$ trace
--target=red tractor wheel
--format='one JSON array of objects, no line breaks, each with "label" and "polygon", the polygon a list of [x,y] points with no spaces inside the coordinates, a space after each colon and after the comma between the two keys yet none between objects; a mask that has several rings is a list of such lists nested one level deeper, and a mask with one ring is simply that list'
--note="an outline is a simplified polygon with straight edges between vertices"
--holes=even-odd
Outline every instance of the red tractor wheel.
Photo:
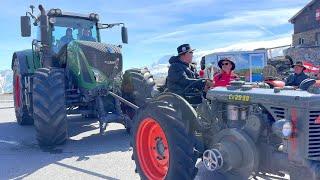
[{"label": "red tractor wheel", "polygon": [[22,75],[20,72],[18,61],[19,60],[15,59],[13,69],[13,96],[16,118],[17,121],[19,125],[32,125],[33,123],[33,119],[28,110],[26,106],[26,98],[23,92],[23,90],[25,87],[24,81],[23,80]]},{"label": "red tractor wheel", "polygon": [[163,130],[159,124],[154,119],[150,118],[145,118],[139,126],[136,138],[137,151],[138,157],[141,167],[148,179],[164,179],[168,171],[169,167],[169,148],[167,139]]},{"label": "red tractor wheel", "polygon": [[197,171],[195,164],[198,157],[194,150],[195,149],[196,141],[195,136],[188,129],[189,126],[185,123],[187,118],[191,117],[187,111],[186,102],[184,99],[175,95],[167,93],[154,99],[139,109],[133,121],[131,141],[131,144],[133,148],[133,158],[136,164],[137,170],[142,179],[162,180],[163,179],[179,179],[190,180],[195,177]]}]

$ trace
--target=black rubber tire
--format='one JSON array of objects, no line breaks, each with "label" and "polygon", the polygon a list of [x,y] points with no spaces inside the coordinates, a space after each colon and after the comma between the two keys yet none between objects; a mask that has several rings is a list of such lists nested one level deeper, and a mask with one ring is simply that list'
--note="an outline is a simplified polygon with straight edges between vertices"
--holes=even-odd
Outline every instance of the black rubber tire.
[{"label": "black rubber tire", "polygon": [[124,72],[123,78],[122,87],[121,85],[122,96],[126,99],[135,104],[138,106],[141,106],[146,103],[147,99],[148,98],[152,98],[151,93],[156,84],[155,83],[153,77],[148,70],[142,69],[130,69]]},{"label": "black rubber tire", "polygon": [[34,123],[36,131],[36,137],[40,146],[52,146],[62,144],[66,142],[68,136],[67,133],[67,115],[65,101],[65,78],[63,69],[54,68],[50,69],[44,68],[40,68],[35,72],[33,82]]},{"label": "black rubber tire", "polygon": [[197,158],[196,154],[194,151],[195,143],[194,138],[187,130],[183,121],[176,116],[176,112],[173,108],[164,105],[166,104],[162,101],[152,101],[139,109],[134,119],[134,123],[132,129],[131,140],[131,144],[133,148],[133,154],[132,158],[136,164],[136,170],[140,175],[142,179],[147,179],[146,175],[141,168],[138,157],[136,141],[137,136],[137,132],[140,124],[144,119],[150,117],[156,121],[160,125],[164,132],[168,141],[169,151],[169,168],[165,179],[173,180],[178,179],[190,180],[194,178],[197,172],[195,165]]},{"label": "black rubber tire", "polygon": [[289,172],[290,180],[306,180],[304,179],[313,180],[319,180],[319,178],[314,177],[312,172],[310,172],[310,169],[307,169],[302,167],[298,168],[300,167],[292,167],[292,165]]},{"label": "black rubber tire", "polygon": [[[147,101],[148,98],[152,98],[151,93],[155,86],[156,85],[154,81],[153,77],[148,70],[144,69],[128,69],[130,70],[126,70],[123,76],[123,79],[121,87],[121,91],[122,97],[134,104],[140,107],[144,105]],[[122,111],[132,119],[136,113],[135,110],[125,104],[122,103],[121,106]],[[131,130],[131,125],[126,125],[125,123],[126,130],[129,134]]]},{"label": "black rubber tire", "polygon": [[33,125],[34,122],[32,116],[30,116],[30,114],[26,106],[25,98],[27,98],[24,95],[23,90],[25,87],[25,86],[22,75],[20,72],[18,61],[17,59],[14,60],[13,73],[13,96],[15,111],[16,119],[18,124],[21,125]]}]

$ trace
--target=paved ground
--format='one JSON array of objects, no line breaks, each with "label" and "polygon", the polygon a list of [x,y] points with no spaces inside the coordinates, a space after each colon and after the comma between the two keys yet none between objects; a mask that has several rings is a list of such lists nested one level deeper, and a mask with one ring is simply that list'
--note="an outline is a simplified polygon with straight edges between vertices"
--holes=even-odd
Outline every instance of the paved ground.
[{"label": "paved ground", "polygon": [[[39,148],[35,139],[35,131],[33,126],[18,126],[15,120],[14,109],[1,109],[3,107],[13,107],[13,102],[2,101],[0,103],[0,179],[79,179],[139,179],[139,177],[134,171],[135,165],[131,158],[132,151],[129,145],[129,137],[122,125],[118,124],[112,124],[107,128],[107,132],[105,136],[99,136],[98,123],[85,121],[79,117],[69,117],[69,133],[70,139],[67,144],[59,147],[53,150],[47,150]],[[196,179],[223,179],[222,177],[213,175],[201,168]],[[9,96],[4,100],[10,100]],[[0,97],[0,101],[4,99]]]}]

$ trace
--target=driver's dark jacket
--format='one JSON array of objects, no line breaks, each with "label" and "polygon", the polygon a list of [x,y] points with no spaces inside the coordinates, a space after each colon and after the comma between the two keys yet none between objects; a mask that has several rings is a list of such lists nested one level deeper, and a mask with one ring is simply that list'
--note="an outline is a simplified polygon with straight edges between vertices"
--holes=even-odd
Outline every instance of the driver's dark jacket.
[{"label": "driver's dark jacket", "polygon": [[[197,77],[195,73],[190,69],[188,64],[181,61],[178,56],[172,56],[169,60],[170,66],[168,71],[167,82],[167,87],[169,92],[175,93],[181,95],[186,87],[197,80],[196,77]],[[201,89],[205,86],[205,82],[199,81],[193,85],[191,86],[196,88]]]},{"label": "driver's dark jacket", "polygon": [[288,86],[299,86],[302,81],[308,78],[310,78],[303,72],[299,74],[296,74],[294,73],[289,76],[286,81],[285,85]]}]

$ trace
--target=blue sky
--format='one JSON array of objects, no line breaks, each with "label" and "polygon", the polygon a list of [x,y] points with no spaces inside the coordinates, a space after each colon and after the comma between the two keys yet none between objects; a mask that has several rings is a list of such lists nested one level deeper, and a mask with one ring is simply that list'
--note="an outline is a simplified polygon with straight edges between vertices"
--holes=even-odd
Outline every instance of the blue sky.
[{"label": "blue sky", "polygon": [[[76,1],[58,0],[51,1],[1,0],[0,15],[1,28],[0,37],[0,70],[10,68],[12,53],[17,50],[27,49],[31,47],[31,38],[22,38],[20,35],[20,16],[24,15],[30,4],[37,6],[42,3],[46,9],[57,8],[70,12],[76,12],[88,14],[94,12],[99,13],[101,22],[105,23],[124,22],[128,28],[129,44],[123,46],[124,68],[137,67],[151,64],[165,55],[176,53],[176,47],[183,43],[190,43],[192,47],[201,50],[207,50],[219,48],[237,43],[266,40],[270,40],[279,38],[291,36],[294,27],[287,21],[310,1],[308,0],[207,0],[176,0],[172,1],[166,0],[159,1],[149,0],[134,1],[130,0],[92,0],[88,1],[80,0]],[[102,34],[102,38],[103,42],[120,43],[120,28],[115,28],[109,31],[105,30]]]}]

